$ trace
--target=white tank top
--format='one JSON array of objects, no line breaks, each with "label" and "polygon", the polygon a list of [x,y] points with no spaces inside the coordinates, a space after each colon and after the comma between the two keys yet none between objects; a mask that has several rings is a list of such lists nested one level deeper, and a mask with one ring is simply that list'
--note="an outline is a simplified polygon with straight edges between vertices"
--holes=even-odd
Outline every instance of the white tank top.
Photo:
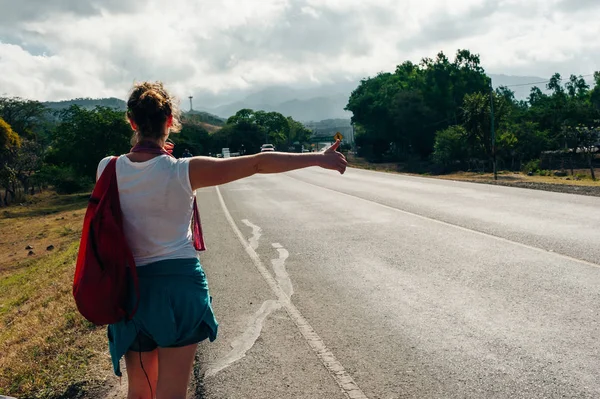
[{"label": "white tank top", "polygon": [[[189,158],[177,159],[165,155],[159,156],[145,162],[132,162],[123,154],[117,159],[116,170],[120,203],[123,215],[123,229],[137,266],[143,266],[153,262],[169,259],[196,258],[197,254],[193,244],[193,237],[190,229],[193,209],[193,193],[189,177]],[[99,163],[97,177],[100,176],[110,159],[108,156]]]}]

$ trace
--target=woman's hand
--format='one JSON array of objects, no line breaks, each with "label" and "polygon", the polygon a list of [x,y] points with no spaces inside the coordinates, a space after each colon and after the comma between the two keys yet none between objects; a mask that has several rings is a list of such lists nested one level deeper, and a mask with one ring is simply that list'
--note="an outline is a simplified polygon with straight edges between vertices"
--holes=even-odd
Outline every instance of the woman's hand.
[{"label": "woman's hand", "polygon": [[339,171],[341,175],[345,172],[347,165],[347,161],[344,156],[344,155],[336,151],[341,143],[338,139],[336,142],[322,153],[322,157],[319,161],[319,166],[326,169],[335,170]]}]

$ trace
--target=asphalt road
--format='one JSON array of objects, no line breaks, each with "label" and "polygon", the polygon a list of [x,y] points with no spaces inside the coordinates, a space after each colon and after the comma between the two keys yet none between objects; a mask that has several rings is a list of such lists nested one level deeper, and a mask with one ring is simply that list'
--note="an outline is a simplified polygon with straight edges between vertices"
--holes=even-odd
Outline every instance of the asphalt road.
[{"label": "asphalt road", "polygon": [[458,398],[600,398],[600,198],[412,177],[351,169],[343,176],[317,168],[280,175],[261,175],[219,187],[201,190],[198,194],[208,250],[200,256],[208,276],[220,328],[218,341],[200,344],[194,397],[202,398]]}]

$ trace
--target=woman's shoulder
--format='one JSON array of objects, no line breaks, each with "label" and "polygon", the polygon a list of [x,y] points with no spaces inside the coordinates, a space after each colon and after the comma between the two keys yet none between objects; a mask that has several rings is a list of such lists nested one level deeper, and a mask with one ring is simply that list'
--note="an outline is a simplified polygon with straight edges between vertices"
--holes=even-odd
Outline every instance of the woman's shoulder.
[{"label": "woman's shoulder", "polygon": [[160,156],[160,161],[168,164],[171,165],[176,169],[183,168],[187,168],[189,164],[189,163],[192,158],[178,158],[171,156]]},{"label": "woman's shoulder", "polygon": [[108,156],[104,158],[99,162],[98,166],[104,168],[113,157],[114,156]]},{"label": "woman's shoulder", "polygon": [[104,158],[99,162],[97,169],[96,179],[98,179],[99,178],[111,159],[115,156],[108,156]]}]

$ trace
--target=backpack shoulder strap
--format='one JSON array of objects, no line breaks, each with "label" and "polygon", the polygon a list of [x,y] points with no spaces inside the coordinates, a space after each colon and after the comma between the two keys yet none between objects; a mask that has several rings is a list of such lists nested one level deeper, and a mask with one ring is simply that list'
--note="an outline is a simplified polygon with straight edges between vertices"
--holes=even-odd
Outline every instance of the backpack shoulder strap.
[{"label": "backpack shoulder strap", "polygon": [[193,220],[192,227],[194,246],[197,251],[203,251],[207,249],[204,242],[203,235],[199,213],[196,196],[194,193],[193,210]]},{"label": "backpack shoulder strap", "polygon": [[90,201],[98,203],[105,192],[109,189],[114,178],[116,178],[116,165],[117,157],[112,157],[103,171],[98,180],[94,188],[91,196]]},{"label": "backpack shoulder strap", "polygon": [[[112,157],[99,179],[106,177],[106,183],[101,188],[110,195],[109,199],[114,213],[113,214],[120,226],[122,232],[122,211],[120,205],[120,201],[117,182],[116,171],[116,165],[117,157]],[[140,296],[137,269],[133,255],[129,247],[125,245],[123,249],[128,263],[123,267],[127,267],[131,281],[133,284],[135,301],[131,310],[127,313],[127,319],[131,320],[138,308],[140,300]]]}]

